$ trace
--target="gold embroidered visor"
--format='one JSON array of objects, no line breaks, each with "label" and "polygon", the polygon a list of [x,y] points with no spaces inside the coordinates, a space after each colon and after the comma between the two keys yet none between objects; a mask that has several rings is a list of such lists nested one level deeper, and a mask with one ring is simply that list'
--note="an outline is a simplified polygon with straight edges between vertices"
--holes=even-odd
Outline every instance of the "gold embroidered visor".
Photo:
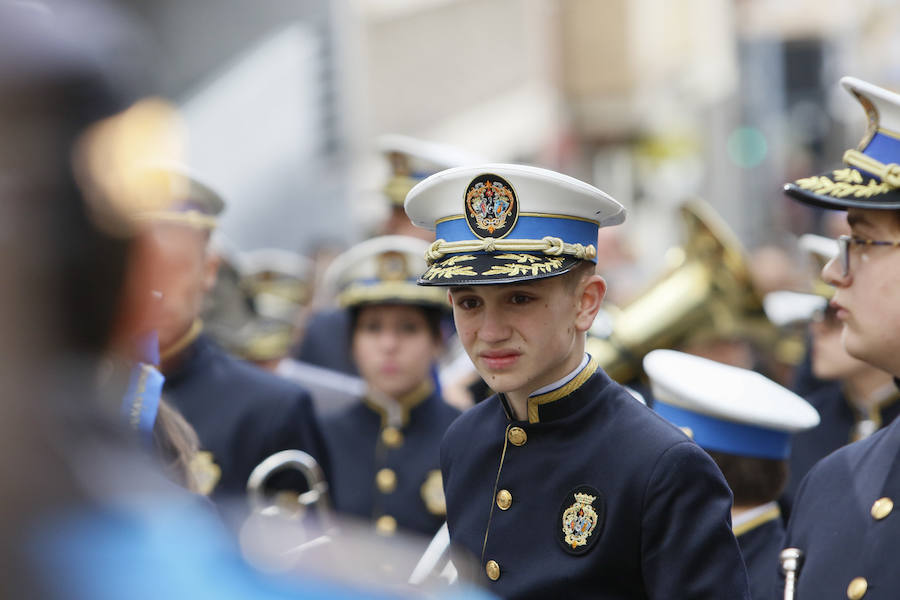
[{"label": "gold embroidered visor", "polygon": [[858,100],[866,112],[869,125],[865,136],[856,149],[847,150],[843,157],[844,167],[821,174],[799,179],[784,186],[785,193],[805,203],[826,208],[840,209],[855,208],[885,210],[900,209],[900,129],[900,95],[856,79],[845,77],[840,81],[844,88]]}]

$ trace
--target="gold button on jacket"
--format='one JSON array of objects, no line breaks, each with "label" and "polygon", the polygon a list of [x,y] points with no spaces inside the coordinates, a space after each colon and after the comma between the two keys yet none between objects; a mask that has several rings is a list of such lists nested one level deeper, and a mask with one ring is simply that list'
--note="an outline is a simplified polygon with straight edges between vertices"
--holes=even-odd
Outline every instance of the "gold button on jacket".
[{"label": "gold button on jacket", "polygon": [[403,443],[403,434],[397,429],[393,427],[387,427],[382,431],[381,436],[382,440],[385,445],[390,448],[399,448]]},{"label": "gold button on jacket", "polygon": [[392,492],[396,489],[397,483],[397,477],[395,472],[391,469],[387,468],[383,468],[376,473],[376,484],[380,492],[387,494]]},{"label": "gold button on jacket", "polygon": [[397,527],[397,523],[395,518],[389,515],[383,515],[376,520],[376,532],[382,535],[393,535],[396,531]]},{"label": "gold button on jacket", "polygon": [[868,586],[867,580],[862,577],[857,577],[852,580],[848,586],[847,591],[847,597],[851,600],[861,600],[866,593]]},{"label": "gold button on jacket", "polygon": [[511,505],[512,501],[512,497],[511,493],[507,490],[503,489],[497,493],[497,506],[502,510],[507,510]]},{"label": "gold button on jacket", "polygon": [[520,427],[512,427],[508,433],[508,438],[511,443],[516,446],[521,446],[525,444],[527,440],[527,435],[525,431]]},{"label": "gold button on jacket", "polygon": [[893,507],[893,503],[891,499],[887,497],[882,497],[875,501],[871,509],[871,516],[876,520],[881,520],[888,516],[892,511]]},{"label": "gold button on jacket", "polygon": [[499,580],[500,575],[500,568],[498,563],[493,560],[489,560],[486,564],[485,568],[487,576],[493,581]]}]

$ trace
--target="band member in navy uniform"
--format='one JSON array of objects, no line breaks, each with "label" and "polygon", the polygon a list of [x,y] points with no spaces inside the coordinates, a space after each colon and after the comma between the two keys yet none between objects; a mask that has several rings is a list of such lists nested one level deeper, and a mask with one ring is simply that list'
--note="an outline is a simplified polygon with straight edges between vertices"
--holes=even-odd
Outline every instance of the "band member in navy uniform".
[{"label": "band member in navy uniform", "polygon": [[249,475],[255,466],[268,456],[280,450],[295,449],[306,451],[320,462],[327,464],[324,445],[308,393],[303,388],[230,356],[202,332],[202,322],[199,318],[205,292],[214,284],[217,264],[208,247],[210,234],[224,205],[220,195],[196,175],[179,165],[160,165],[147,168],[151,175],[171,182],[170,186],[181,194],[181,201],[171,208],[141,215],[160,254],[160,268],[166,275],[156,288],[159,293],[159,332],[161,368],[166,377],[163,393],[182,413],[198,434],[202,451],[195,462],[195,473],[207,493],[211,492],[217,500],[243,495]]},{"label": "band member in navy uniform", "polygon": [[[786,186],[785,193],[805,203],[846,211],[852,234],[839,237],[839,254],[823,268],[823,279],[837,289],[830,303],[843,325],[843,344],[849,354],[897,376],[900,372],[900,194],[900,95],[851,77],[840,80],[844,88],[860,101],[868,116],[869,128],[858,148],[846,151],[843,158],[845,166],[821,175],[801,179]],[[900,535],[900,520],[891,512],[900,492],[900,422],[896,421],[863,440],[840,449],[816,464],[799,486],[788,527],[786,545],[803,553],[797,574],[796,561],[786,561],[797,579],[796,597],[802,599],[847,596],[850,600],[896,598],[900,585],[900,572],[886,567],[884,558],[896,554]]]},{"label": "band member in navy uniform", "polygon": [[624,207],[597,188],[558,173],[528,166],[494,164],[451,169],[434,175],[416,186],[407,197],[406,211],[416,225],[437,230],[427,256],[429,266],[418,282],[427,286],[448,286],[458,334],[481,376],[497,393],[464,413],[449,429],[440,448],[450,537],[456,553],[471,554],[481,569],[461,576],[477,577],[493,592],[505,598],[748,598],[748,579],[731,526],[732,494],[712,459],[687,436],[637,400],[599,368],[596,360],[584,352],[585,335],[600,307],[607,285],[595,271],[597,228],[623,222]]},{"label": "band member in navy uniform", "polygon": [[[433,238],[426,230],[412,226],[404,211],[403,204],[407,194],[414,186],[428,176],[444,169],[483,161],[458,148],[397,134],[386,134],[378,138],[377,145],[390,169],[381,191],[387,206],[387,217],[376,229],[377,235],[398,235],[418,237],[432,242]],[[355,364],[351,358],[348,346],[350,326],[350,315],[341,307],[329,307],[312,314],[306,323],[304,335],[292,355],[299,361],[358,376]]]},{"label": "band member in navy uniform", "polygon": [[381,236],[360,243],[335,259],[325,276],[338,290],[338,301],[351,315],[350,344],[352,357],[369,389],[366,397],[339,412],[323,417],[322,425],[332,466],[331,493],[335,509],[374,521],[376,532],[390,536],[398,529],[433,535],[444,521],[446,512],[439,463],[439,444],[448,426],[461,412],[442,401],[433,381],[433,367],[442,347],[441,319],[449,310],[445,290],[416,286],[416,277],[424,266],[424,253],[429,245],[421,239],[402,236]]},{"label": "band member in navy uniform", "polygon": [[786,482],[792,433],[816,427],[820,420],[814,408],[802,398],[756,372],[671,350],[655,350],[643,359],[644,369],[650,379],[656,403],[653,409],[681,429],[710,454],[720,468],[733,492],[732,527],[739,543],[748,573],[752,598],[773,598],[776,591],[775,580],[784,539],[784,528],[777,500]]},{"label": "band member in navy uniform", "polygon": [[900,412],[900,394],[890,374],[847,354],[841,339],[843,325],[836,317],[836,310],[827,304],[835,291],[820,278],[821,267],[839,253],[836,240],[810,234],[800,237],[799,246],[814,256],[818,270],[812,285],[812,293],[775,292],[766,297],[766,303],[776,312],[808,324],[810,345],[809,352],[810,373],[824,384],[802,395],[820,413],[821,421],[815,428],[795,434],[792,441],[788,484],[780,501],[786,521],[799,484],[814,464],[832,452],[850,443],[866,438],[882,427],[889,425]]}]

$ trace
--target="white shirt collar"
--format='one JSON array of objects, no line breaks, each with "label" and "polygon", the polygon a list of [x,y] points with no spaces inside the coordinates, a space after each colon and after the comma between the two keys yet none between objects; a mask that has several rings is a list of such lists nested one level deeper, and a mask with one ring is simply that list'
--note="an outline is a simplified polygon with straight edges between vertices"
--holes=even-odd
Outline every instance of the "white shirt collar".
[{"label": "white shirt collar", "polygon": [[576,377],[587,365],[590,359],[589,355],[585,353],[580,365],[563,378],[558,380],[531,393],[529,397],[540,395],[550,392],[563,386]]}]

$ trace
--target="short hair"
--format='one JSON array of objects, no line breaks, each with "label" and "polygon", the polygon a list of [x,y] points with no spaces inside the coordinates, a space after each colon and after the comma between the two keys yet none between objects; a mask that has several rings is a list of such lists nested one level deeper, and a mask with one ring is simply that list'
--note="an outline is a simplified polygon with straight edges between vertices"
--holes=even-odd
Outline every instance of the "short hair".
[{"label": "short hair", "polygon": [[789,468],[786,460],[739,456],[716,451],[708,450],[708,453],[718,465],[734,495],[734,504],[747,506],[764,504],[775,500],[779,498],[786,484],[789,473]]},{"label": "short hair", "polygon": [[573,292],[579,284],[586,278],[596,273],[596,264],[590,261],[582,260],[580,263],[567,272],[562,275],[567,291]]}]

